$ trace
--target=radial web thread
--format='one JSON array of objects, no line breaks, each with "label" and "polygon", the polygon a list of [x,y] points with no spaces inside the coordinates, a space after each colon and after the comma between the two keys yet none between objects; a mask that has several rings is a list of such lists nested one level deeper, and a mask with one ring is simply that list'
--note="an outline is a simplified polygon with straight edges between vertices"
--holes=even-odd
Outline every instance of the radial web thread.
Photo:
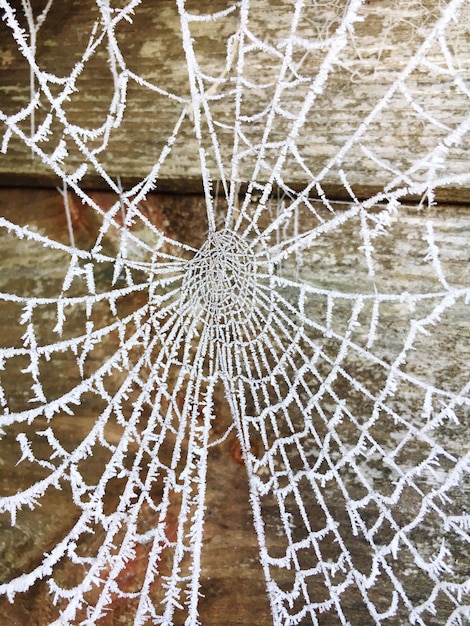
[{"label": "radial web thread", "polygon": [[[274,3],[245,0],[224,3],[166,2],[157,11],[144,2],[87,2],[86,40],[75,44],[75,56],[51,53],[49,26],[57,2],[0,2],[6,67],[11,57],[22,68],[2,90],[2,163],[17,163],[54,181],[64,209],[60,235],[40,215],[34,225],[26,211],[3,211],[0,221],[5,254],[16,254],[22,280],[0,277],[0,303],[9,343],[0,347],[1,461],[5,470],[0,503],[4,547],[12,536],[19,555],[26,521],[72,510],[67,528],[27,564],[2,576],[3,614],[47,596],[49,624],[108,624],[116,606],[126,606],[126,624],[205,624],[201,582],[210,455],[236,434],[248,479],[255,532],[274,625],[464,625],[470,623],[468,476],[469,379],[468,374],[468,279],[454,264],[459,236],[458,221],[444,218],[438,202],[442,190],[468,190],[470,13],[469,1],[345,2],[289,1]],[[152,193],[171,178],[180,163],[190,181],[199,180],[204,197],[204,240],[174,236],[147,211]],[[135,30],[150,19],[157,31],[163,21],[176,46],[167,55],[179,59],[171,76],[163,55],[135,68]],[[226,403],[232,420],[220,431],[217,405]],[[144,129],[134,124],[144,104],[150,115]],[[95,110],[82,120],[83,104],[92,98]],[[106,207],[92,185],[113,196]],[[89,215],[85,238],[75,224]],[[92,80],[100,80],[100,94],[86,91]],[[119,170],[125,151],[129,169]],[[148,50],[159,41],[137,43]],[[407,138],[397,151],[397,136]]]}]

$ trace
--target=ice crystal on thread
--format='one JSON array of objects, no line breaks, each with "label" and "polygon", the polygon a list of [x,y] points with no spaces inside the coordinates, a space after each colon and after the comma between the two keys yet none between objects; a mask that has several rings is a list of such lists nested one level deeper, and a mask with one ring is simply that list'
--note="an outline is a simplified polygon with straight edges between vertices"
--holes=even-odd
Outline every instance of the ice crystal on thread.
[{"label": "ice crystal on thread", "polygon": [[[5,474],[0,501],[2,530],[13,539],[19,566],[0,580],[0,594],[22,608],[45,602],[51,624],[107,624],[123,606],[134,625],[203,623],[203,545],[211,454],[235,434],[247,475],[260,560],[275,626],[302,624],[465,624],[470,618],[469,585],[462,557],[470,543],[467,505],[470,459],[466,447],[470,384],[459,346],[447,343],[448,330],[466,336],[470,286],[454,268],[442,231],[451,226],[434,211],[439,189],[470,184],[464,151],[469,129],[467,73],[469,6],[466,0],[382,3],[302,1],[276,3],[274,28],[267,2],[241,0],[219,10],[177,0],[158,15],[139,1],[85,3],[83,47],[69,59],[49,58],[41,42],[56,4],[50,0],[39,14],[30,0],[17,4],[1,0],[6,66],[17,55],[28,75],[15,100],[2,93],[3,154],[14,161],[21,144],[44,175],[54,176],[64,208],[61,233],[15,209],[0,217],[4,245],[22,279],[1,275],[0,312],[12,334],[0,349],[1,444]],[[199,247],[187,236],[174,237],[148,210],[152,192],[185,154],[189,178],[201,178],[205,201],[205,237]],[[142,42],[141,67],[134,67],[129,52],[141,19],[159,27],[168,12],[180,24],[173,51],[184,78],[145,64],[145,49],[156,42]],[[24,541],[25,512],[44,523],[44,516],[65,523],[28,561]],[[104,100],[95,94],[93,120],[78,116],[90,75],[103,86]],[[134,100],[142,97],[153,114],[146,129],[133,126]],[[110,204],[91,191],[91,179],[112,193]],[[408,135],[399,152],[388,144],[392,133]],[[404,259],[401,247],[405,226],[414,250]],[[443,111],[433,105],[437,93],[452,93]],[[116,171],[124,143],[127,156],[125,171]],[[384,28],[371,44],[366,26]],[[445,350],[454,358],[451,372],[440,357]],[[220,416],[222,402],[231,416],[228,424]],[[391,57],[397,65],[385,72],[384,59]]]},{"label": "ice crystal on thread", "polygon": [[234,232],[223,230],[209,233],[207,240],[191,261],[182,285],[182,303],[184,307],[186,297],[188,302],[195,310],[202,309],[207,323],[215,326],[226,325],[231,321],[235,325],[239,323],[243,324],[253,311],[253,300],[256,287],[256,262],[254,254],[247,242]]}]

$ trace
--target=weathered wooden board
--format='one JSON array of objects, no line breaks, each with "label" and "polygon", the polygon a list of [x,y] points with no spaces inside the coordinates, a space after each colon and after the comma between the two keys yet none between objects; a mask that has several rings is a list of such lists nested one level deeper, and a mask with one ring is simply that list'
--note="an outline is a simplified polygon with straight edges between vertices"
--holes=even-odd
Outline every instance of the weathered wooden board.
[{"label": "weathered wooden board", "polygon": [[[383,1],[371,0],[361,10],[365,20],[356,25],[354,44],[346,48],[325,92],[318,97],[297,145],[310,170],[317,175],[357,129],[422,42],[441,8],[437,0]],[[110,178],[126,187],[145,177],[158,159],[190,95],[177,11],[174,0],[143,0],[130,23],[122,21],[115,31],[128,70],[176,96],[173,100],[129,79],[126,110],[119,126],[112,131],[107,149],[96,156]],[[269,625],[271,621],[249,503],[245,472],[232,439],[213,451],[210,466],[202,582],[201,621],[206,626],[245,624]],[[463,287],[468,281],[470,226],[467,207],[439,204],[430,211],[404,210],[391,229],[391,236],[376,240],[377,289],[398,291],[439,285],[436,277],[429,274],[424,237],[427,218],[432,216],[441,252],[441,261],[450,284]],[[417,103],[440,123],[430,124],[397,92],[385,110],[369,128],[363,144],[392,167],[403,172],[447,134],[445,126],[456,127],[468,113],[469,97],[457,88],[450,75],[419,68],[406,82]],[[59,76],[67,76],[84,51],[98,11],[93,0],[70,0],[55,4],[39,32],[36,57],[40,66]],[[23,517],[18,531],[10,531],[7,519],[1,529],[1,580],[19,571],[27,571],[63,534],[74,511],[66,509],[66,497],[59,492],[41,509]],[[410,360],[410,369],[453,391],[462,387],[468,375],[470,326],[466,307],[455,307],[429,338],[423,338],[418,358]],[[345,228],[321,239],[304,259],[304,276],[319,286],[335,290],[366,289],[367,273],[357,262],[358,233]],[[105,121],[113,94],[113,83],[105,41],[81,73],[74,93],[65,107],[70,120],[85,128],[98,127]],[[205,240],[204,202],[200,196],[157,195],[148,197],[147,214],[177,238],[197,247]],[[185,194],[201,190],[201,175],[190,109],[171,152],[159,171],[157,190]],[[67,241],[66,223],[60,196],[54,192],[8,190],[0,192],[2,215],[22,211],[24,220]],[[9,116],[21,110],[31,100],[30,71],[4,23],[0,21],[0,110]],[[60,181],[20,139],[12,136],[6,154],[0,156],[0,185],[55,186]],[[227,63],[227,41],[238,30],[237,12],[218,21],[191,24],[200,65],[209,76],[220,77]],[[5,289],[44,287],[54,274],[45,256],[25,258],[13,238],[2,244],[2,283]],[[293,3],[288,0],[267,1],[253,0],[249,23],[253,33],[275,45],[288,35]],[[342,165],[358,197],[366,197],[386,186],[395,175],[380,168],[357,149],[345,154]],[[14,606],[3,600],[0,609],[6,624],[49,623],[52,607],[45,585]],[[339,2],[306,3],[303,34],[309,38],[331,36],[345,3]],[[450,26],[446,37],[461,79],[468,77],[470,66],[470,6],[468,2],[460,20]],[[408,321],[405,303],[400,310],[392,308],[380,319],[386,330],[376,347],[384,353],[398,349]],[[245,77],[268,83],[279,71],[279,60],[256,49],[246,58]],[[19,337],[18,310],[5,306],[0,319],[2,346]],[[272,96],[271,88],[246,91],[244,101],[247,116],[263,110]],[[452,173],[468,173],[469,142],[452,151],[446,165]],[[451,185],[437,191],[440,202],[469,203],[470,187]],[[235,102],[228,95],[210,108],[217,121],[233,126]],[[298,52],[299,72],[314,76],[321,61],[321,54]],[[217,130],[226,173],[230,174],[233,132]],[[186,5],[195,12],[216,11],[236,3],[232,0],[192,1]],[[293,163],[285,162],[283,179],[294,187],[305,185],[305,174]],[[336,174],[326,175],[322,186],[333,198],[345,198],[345,189]],[[62,136],[61,121],[54,120],[42,147],[51,155]],[[78,244],[86,246],[89,226],[85,209],[74,226]],[[413,398],[414,389],[401,389],[396,402],[419,412],[419,399]],[[370,618],[363,607],[351,597],[353,623],[370,624]],[[69,138],[66,171],[73,171],[83,161]],[[300,89],[281,105],[295,115],[305,93]],[[104,180],[90,169],[81,184],[106,190]],[[44,94],[34,115],[36,129],[51,108]],[[115,606],[108,623],[130,623],[124,606]],[[81,432],[76,420],[64,421],[63,427],[72,444]],[[285,138],[289,124],[282,118],[273,126],[272,141]],[[240,181],[249,181],[254,163],[249,160],[240,163]],[[264,124],[245,129],[254,143],[261,142]],[[432,49],[429,59],[441,68],[447,67],[441,49]],[[447,444],[460,454],[463,440],[449,430]],[[219,406],[221,430],[230,418],[222,399]],[[82,408],[83,429],[94,417],[92,407]],[[350,309],[334,318],[339,331],[347,323]],[[365,370],[361,375],[372,386],[381,373]],[[267,524],[276,525],[277,509],[266,507]],[[30,118],[19,124],[26,136],[30,134]],[[67,385],[67,371],[50,383]],[[106,196],[97,192],[93,198],[106,207]],[[7,492],[9,475],[3,471],[0,481]],[[364,399],[352,393],[348,401],[359,405]],[[6,467],[16,463],[17,457],[0,459]],[[46,4],[44,0],[33,1],[36,13]],[[378,465],[375,478],[380,485],[384,477]],[[275,148],[266,158],[270,164],[277,157]],[[368,559],[358,543],[357,558]],[[11,380],[11,393],[22,393]],[[236,76],[233,63],[226,76]],[[421,593],[416,580],[416,597]]]},{"label": "weathered wooden board", "polygon": [[[252,520],[246,473],[234,433],[211,453],[207,488],[205,544],[202,566],[201,592],[204,596],[202,612],[204,626],[247,624],[255,623],[264,626],[272,623],[262,570],[258,558],[258,546]],[[71,500],[69,490],[50,490],[40,507],[19,516],[17,526],[11,527],[8,515],[0,515],[0,582],[22,572],[30,571],[67,531],[74,522],[77,511]],[[63,272],[55,256],[40,246],[22,248],[20,241],[3,233],[0,241],[1,291],[36,294],[47,292]],[[36,230],[66,242],[68,236],[62,200],[57,191],[37,190],[1,189],[0,196],[3,216],[15,220],[18,216]],[[5,597],[0,598],[1,624],[11,626],[30,624],[44,626],[52,621],[55,609],[46,584],[38,584],[33,591],[11,605]],[[4,496],[39,476],[29,463],[18,473],[15,468],[18,449],[14,429],[9,430],[0,450],[0,491]],[[74,447],[86,434],[101,408],[89,397],[73,417],[62,415],[59,428],[64,445]],[[19,307],[3,302],[0,308],[0,346],[14,345],[19,341],[23,330],[18,324]],[[74,368],[70,359],[55,363],[46,387],[65,390],[74,384]],[[90,243],[90,232],[94,232],[94,218],[90,211],[72,212],[76,244],[86,248]],[[154,223],[169,225],[165,211],[173,212],[174,198],[152,196],[147,205],[148,213]],[[110,626],[133,624],[132,605],[120,600],[114,604],[102,624]],[[6,385],[9,401],[21,403],[28,391],[22,387],[17,378],[3,371],[2,382]],[[214,430],[219,438],[231,423],[228,406],[219,393]],[[88,476],[92,479],[103,471],[103,459],[96,455],[88,465]],[[128,570],[129,581],[141,574],[147,560],[137,558]],[[114,505],[118,502],[120,486],[118,481],[109,495]],[[200,198],[194,198],[193,203],[197,213],[203,205]],[[106,206],[106,194],[97,194],[94,198]],[[174,625],[184,624],[184,616],[176,615]],[[25,431],[34,431],[42,427],[24,425]],[[32,435],[36,445],[41,446],[41,436]],[[148,524],[154,524],[154,513],[149,512]],[[110,437],[120,438],[118,428]]]},{"label": "weathered wooden board", "polygon": [[[435,0],[379,1],[364,2],[355,30],[332,72],[326,90],[317,96],[296,143],[299,153],[313,177],[318,177],[389,89],[431,30],[442,5]],[[144,178],[157,162],[191,96],[176,3],[172,0],[144,0],[132,17],[132,23],[122,19],[115,29],[116,37],[128,75],[126,109],[120,123],[112,130],[106,150],[95,155],[113,182],[119,177],[126,187]],[[359,141],[389,168],[378,167],[356,144],[342,157],[341,165],[358,197],[366,197],[390,183],[443,140],[467,115],[469,104],[468,94],[457,86],[456,77],[464,81],[470,72],[470,7],[465,3],[458,20],[450,24],[444,34],[455,71],[450,70],[443,50],[436,43],[427,52],[428,67],[421,64],[405,78],[411,104],[398,89]],[[216,126],[226,177],[231,176],[235,103],[236,62],[226,48],[239,27],[237,10],[224,17],[210,22],[192,22],[191,31],[200,68],[209,76],[227,78],[221,86],[207,81],[204,88],[215,96],[210,107]],[[37,36],[36,57],[39,67],[59,77],[68,76],[86,48],[98,11],[93,0],[70,0],[66,3],[54,3]],[[64,109],[69,121],[89,130],[98,128],[106,121],[115,87],[108,62],[106,37],[86,64]],[[243,89],[242,114],[250,116],[260,113],[259,121],[241,125],[245,136],[255,146],[262,143],[267,113],[281,65],[279,57],[255,47],[245,55],[244,77],[266,87]],[[190,106],[171,151],[159,170],[157,188],[162,191],[190,193],[201,189],[201,174]],[[0,24],[0,110],[11,116],[27,105],[31,97],[30,70],[3,20]],[[0,184],[57,185],[57,179],[20,138],[13,136],[0,160]],[[254,36],[276,47],[288,36],[294,4],[291,0],[270,1],[252,0],[249,27]],[[298,33],[311,41],[320,41],[332,36],[347,3],[340,2],[306,3]],[[279,154],[275,142],[285,139],[294,121],[276,115],[269,138],[275,145],[265,152],[265,163],[256,180],[266,179]],[[315,78],[326,52],[300,49],[294,49],[292,67],[302,76]],[[278,105],[295,119],[312,81],[285,91]],[[466,141],[450,151],[443,171],[464,175],[468,172],[469,146]],[[283,181],[294,187],[302,187],[309,178],[292,157],[283,166]],[[462,203],[470,199],[469,187],[451,184],[438,190],[439,200]],[[344,199],[347,195],[337,170],[322,176],[322,185],[330,196]],[[63,124],[53,116],[50,133],[38,146],[51,155],[62,137]],[[187,2],[187,8],[195,13],[214,12],[236,4],[233,0],[218,0],[210,2]],[[73,172],[83,160],[70,136],[66,138],[68,155],[64,162],[65,171]],[[237,176],[241,183],[253,177],[254,155],[241,159]],[[34,114],[35,130],[52,108],[43,92]],[[107,183],[90,168],[81,182],[82,186],[107,188]],[[135,75],[174,95],[173,100],[135,81]],[[205,139],[213,181],[221,177],[212,159],[208,132]],[[18,124],[27,138],[31,133],[31,115]],[[45,5],[44,0],[34,0],[35,14]],[[426,176],[426,167],[411,176],[415,180]],[[86,144],[91,149],[99,147],[102,137]],[[51,96],[58,94],[58,86],[50,83]]]},{"label": "weathered wooden board", "polygon": [[[235,438],[231,438],[211,450],[207,491],[207,507],[202,576],[201,623],[205,626],[270,625],[271,619],[252,521],[246,477]],[[404,210],[390,228],[390,234],[376,241],[376,287],[383,293],[439,288],[439,281],[429,271],[425,235],[427,218],[432,217],[442,265],[449,283],[457,288],[468,284],[470,219],[465,207],[439,207],[426,211]],[[9,518],[0,519],[0,576],[2,581],[21,571],[29,571],[69,528],[76,511],[66,491],[51,490],[41,508],[21,514],[16,530],[10,528]],[[423,336],[415,356],[409,355],[408,372],[454,392],[460,390],[468,379],[470,321],[467,304],[450,308],[430,336]],[[367,271],[358,254],[360,224],[319,239],[303,258],[304,278],[321,287],[343,292],[367,291]],[[55,263],[56,255],[39,246],[28,246],[14,237],[6,236],[1,241],[1,263],[0,290],[34,294],[44,293],[64,270]],[[67,238],[66,220],[60,194],[49,190],[0,190],[1,215],[27,223],[33,228],[65,242]],[[202,224],[180,220],[190,201],[193,215],[203,212],[202,198],[155,196],[148,198],[148,214],[155,223],[162,225],[176,237],[198,243],[204,236]],[[54,609],[46,585],[40,585],[12,606],[4,598],[0,604],[3,623],[14,626],[33,623],[42,626],[50,622]],[[383,309],[374,352],[387,358],[399,351],[408,328],[410,312],[405,302]],[[15,465],[18,459],[18,447],[12,432],[10,447],[2,446],[0,485],[3,493],[10,493],[15,486],[32,481],[28,464]],[[80,441],[96,417],[97,407],[83,402],[75,417],[61,416],[61,437],[72,447]],[[0,345],[8,346],[20,341],[22,329],[18,324],[20,307],[2,305],[0,313]],[[346,365],[353,374],[371,389],[380,389],[384,373],[351,354]],[[422,399],[420,389],[402,385],[394,401],[398,412],[405,411],[419,423]],[[90,209],[74,213],[76,243],[86,249],[94,226]],[[352,624],[373,625],[362,598],[346,596],[344,608]],[[274,550],[282,541],[276,534],[279,512],[275,505],[268,502],[264,511],[269,543]],[[346,394],[350,410],[359,416],[367,414],[367,400],[343,381],[344,389],[336,387],[337,394]],[[444,431],[446,449],[461,455],[466,442],[464,421],[460,427]],[[65,361],[51,365],[49,385],[68,388],[71,364]],[[116,602],[103,625],[132,624],[124,603]],[[371,461],[369,469],[379,490],[390,488],[386,466]],[[231,419],[226,403],[219,397],[214,428],[221,434]],[[348,323],[352,309],[347,306],[334,310],[333,328],[341,334]],[[368,564],[368,545],[348,536],[356,563]],[[347,529],[350,525],[340,494],[331,496],[336,499],[335,519]],[[354,337],[360,344],[368,330],[370,311],[365,309]],[[20,398],[23,391],[16,379],[6,380],[2,380],[9,396]],[[394,435],[392,420],[383,419],[376,435],[384,440]],[[420,504],[413,498],[402,503],[399,514],[404,517]],[[90,477],[102,470],[102,460],[92,457],[87,464]],[[307,503],[309,512],[321,523],[322,515],[313,495]],[[357,435],[346,422],[340,436],[354,441]],[[421,458],[418,445],[415,450],[406,450],[410,465]],[[414,598],[422,597],[421,578],[414,576]],[[323,320],[326,313],[322,302],[316,302],[314,315]],[[464,511],[468,504],[468,492],[461,491],[459,505]],[[106,208],[106,195],[100,192],[93,197]],[[321,622],[330,626],[338,623],[331,615]],[[428,549],[432,552],[436,539],[430,536]],[[116,483],[116,493],[111,496],[118,499],[120,485]],[[139,570],[140,562],[137,558],[131,566]],[[418,531],[429,541],[424,527]],[[324,548],[334,552],[334,543]]]}]

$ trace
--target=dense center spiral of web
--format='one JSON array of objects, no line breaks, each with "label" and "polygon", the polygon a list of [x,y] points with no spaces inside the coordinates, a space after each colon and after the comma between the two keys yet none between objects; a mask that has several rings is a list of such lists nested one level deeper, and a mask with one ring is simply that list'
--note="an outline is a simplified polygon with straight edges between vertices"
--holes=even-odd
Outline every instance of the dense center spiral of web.
[{"label": "dense center spiral of web", "polygon": [[[175,0],[157,4],[138,0],[69,2],[66,21],[60,1],[1,0],[0,176],[24,189],[4,188],[0,213],[0,460],[1,624],[104,626],[111,623],[196,626],[218,622],[281,626],[358,625],[470,626],[469,544],[470,539],[468,422],[470,418],[468,237],[470,232],[468,146],[470,134],[470,2],[466,0],[411,0],[390,2],[301,0],[211,2]],[[198,236],[209,225],[204,245]]]},{"label": "dense center spiral of web", "polygon": [[254,255],[248,243],[233,231],[226,229],[210,233],[207,240],[191,261],[184,280],[183,291],[192,308],[198,311],[202,309],[207,314],[209,321],[217,321],[245,317],[252,310],[254,293],[256,286],[256,265]]}]

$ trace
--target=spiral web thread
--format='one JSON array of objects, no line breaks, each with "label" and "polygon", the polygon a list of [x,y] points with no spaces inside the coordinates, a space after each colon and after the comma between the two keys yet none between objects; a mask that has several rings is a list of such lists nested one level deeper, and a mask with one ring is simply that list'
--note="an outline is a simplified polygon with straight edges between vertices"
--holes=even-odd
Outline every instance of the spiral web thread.
[{"label": "spiral web thread", "polygon": [[[5,286],[0,296],[5,316],[17,322],[10,345],[0,348],[3,445],[17,448],[18,467],[8,468],[9,484],[0,501],[1,512],[15,525],[27,508],[37,513],[56,489],[76,508],[71,528],[29,569],[2,582],[0,590],[12,603],[44,583],[52,599],[52,624],[101,624],[115,601],[124,598],[135,624],[197,624],[208,461],[209,453],[234,430],[238,435],[248,476],[254,520],[274,624],[467,624],[470,617],[468,563],[470,517],[466,512],[469,460],[466,448],[470,384],[464,367],[453,372],[452,380],[440,378],[426,350],[428,338],[445,332],[445,321],[468,317],[469,287],[446,274],[431,211],[420,238],[427,271],[425,283],[399,284],[377,261],[377,247],[399,225],[401,215],[433,206],[436,189],[470,182],[469,170],[454,157],[467,141],[470,116],[436,111],[426,89],[436,85],[468,103],[461,47],[468,40],[469,4],[460,0],[405,5],[428,18],[418,25],[388,90],[368,109],[351,111],[349,136],[318,164],[308,151],[313,131],[338,73],[361,78],[361,63],[347,65],[370,7],[363,2],[285,2],[277,41],[264,36],[259,17],[265,5],[243,0],[211,14],[176,0],[188,80],[183,89],[153,83],[128,66],[119,38],[120,28],[137,17],[142,4],[96,2],[96,20],[69,75],[56,75],[36,60],[36,46],[55,2],[34,11],[29,1],[14,4],[1,0],[4,24],[30,70],[30,100],[24,107],[0,112],[4,128],[2,148],[7,160],[18,139],[57,176],[68,217],[70,190],[99,218],[92,245],[32,229],[23,215],[0,218],[6,241],[16,240],[24,258],[44,259],[50,275],[46,294],[40,280]],[[196,138],[207,209],[208,235],[200,250],[170,238],[141,211],[147,194],[158,186],[160,170],[171,159],[188,127]],[[171,103],[176,121],[146,177],[126,190],[110,173],[106,153],[123,124],[134,86]],[[80,94],[80,74],[105,50],[113,85],[108,113],[102,119],[77,122],[69,105]],[[424,138],[414,153],[395,155],[372,143],[369,134],[402,102]],[[354,248],[354,282],[341,280],[332,270],[330,283],[315,281],[327,258],[317,253],[324,242]],[[198,55],[198,28],[227,23],[224,59],[216,74]],[[115,196],[115,203],[105,212],[80,183],[92,169]],[[222,388],[234,419],[223,436],[213,435],[215,397]],[[363,200],[355,197],[355,167],[376,171],[378,191]],[[81,440],[65,441],[60,420],[73,414]],[[129,586],[123,575],[135,559],[146,560],[142,577]],[[324,189],[338,183],[350,200],[336,203]],[[118,481],[120,498],[110,503],[107,492]],[[406,206],[409,196],[424,198],[420,208]],[[378,41],[377,69],[388,42]],[[26,466],[19,485],[14,476]]]}]

